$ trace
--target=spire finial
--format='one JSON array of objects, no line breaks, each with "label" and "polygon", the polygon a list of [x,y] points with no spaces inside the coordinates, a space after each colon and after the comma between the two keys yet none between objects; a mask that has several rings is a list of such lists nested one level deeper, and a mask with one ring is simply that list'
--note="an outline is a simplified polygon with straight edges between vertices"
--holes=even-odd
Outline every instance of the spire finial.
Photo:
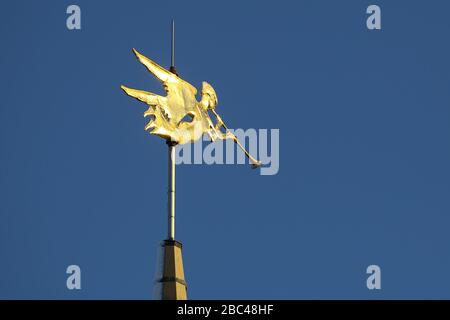
[{"label": "spire finial", "polygon": [[175,68],[175,23],[174,19],[172,19],[171,28],[171,65],[169,70],[173,73],[178,75]]}]

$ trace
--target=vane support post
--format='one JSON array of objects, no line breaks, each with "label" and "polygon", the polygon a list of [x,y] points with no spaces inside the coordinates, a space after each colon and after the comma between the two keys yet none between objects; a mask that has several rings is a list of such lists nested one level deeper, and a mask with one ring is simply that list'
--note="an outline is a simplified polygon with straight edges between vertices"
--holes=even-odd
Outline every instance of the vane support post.
[{"label": "vane support post", "polygon": [[[187,285],[185,281],[182,254],[182,244],[175,240],[175,207],[176,149],[177,143],[173,142],[168,138],[166,142],[168,146],[168,231],[167,240],[162,241],[159,253],[155,279],[156,278],[153,295],[155,299],[170,300],[187,300]],[[176,74],[174,63],[174,39],[175,25],[172,19],[171,64],[170,71]]]},{"label": "vane support post", "polygon": [[[168,167],[168,230],[168,240],[175,240],[175,177],[176,143],[174,143],[169,139],[165,142],[167,142],[168,148],[168,160],[169,158]],[[172,20],[171,27],[171,62],[170,71],[176,74],[175,65],[175,22],[176,21]]]},{"label": "vane support post", "polygon": [[168,149],[168,240],[175,240],[175,188],[176,172],[175,168],[176,152],[176,144],[169,140],[167,141]]}]

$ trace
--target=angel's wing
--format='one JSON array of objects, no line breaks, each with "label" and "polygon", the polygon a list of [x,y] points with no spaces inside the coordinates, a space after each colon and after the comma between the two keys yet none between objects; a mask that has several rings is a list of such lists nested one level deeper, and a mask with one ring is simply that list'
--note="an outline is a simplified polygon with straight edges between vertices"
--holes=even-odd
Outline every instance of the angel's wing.
[{"label": "angel's wing", "polygon": [[[138,59],[155,77],[161,81],[167,94],[166,99],[166,107],[169,110],[165,110],[176,124],[187,114],[195,112],[197,110],[196,106],[197,102],[195,96],[197,92],[196,88],[189,83],[178,77],[177,75],[162,67],[150,59],[139,53],[137,50],[133,49],[134,53]],[[143,98],[148,99],[148,96]],[[151,96],[149,99],[152,100]]]},{"label": "angel's wing", "polygon": [[157,78],[162,82],[167,84],[176,83],[181,83],[185,86],[189,88],[195,96],[198,90],[189,83],[180,78],[175,74],[166,69],[159,65],[157,63],[146,57],[133,48],[133,52],[141,63]]},{"label": "angel's wing", "polygon": [[125,86],[122,85],[121,88],[126,94],[140,101],[145,103],[150,106],[157,106],[160,102],[159,98],[164,98],[162,97],[157,95],[146,91],[129,88]]}]

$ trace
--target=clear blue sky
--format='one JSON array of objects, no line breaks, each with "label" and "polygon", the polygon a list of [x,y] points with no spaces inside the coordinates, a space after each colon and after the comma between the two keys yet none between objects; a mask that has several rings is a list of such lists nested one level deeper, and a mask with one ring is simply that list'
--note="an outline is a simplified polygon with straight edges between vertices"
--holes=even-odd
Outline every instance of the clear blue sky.
[{"label": "clear blue sky", "polygon": [[[158,244],[166,235],[166,144],[144,132],[143,106],[122,94],[120,84],[162,93],[161,85],[137,62],[131,51],[132,46],[167,67],[170,62],[169,23],[175,17],[177,25],[176,65],[180,74],[198,87],[204,79],[216,88],[219,98],[218,111],[233,128],[280,128],[280,172],[274,176],[261,176],[243,165],[177,167],[177,237],[184,245],[184,261],[190,299],[415,298],[450,298],[450,89],[449,1],[222,1],[3,1],[0,13],[0,298],[118,298],[151,299]],[[366,266],[377,263],[382,269],[382,290],[376,292],[366,289]],[[82,291],[66,290],[66,266],[77,263],[82,269]],[[378,3],[382,11],[382,31],[369,31],[366,27],[366,7]],[[82,10],[82,30],[66,30],[66,7],[75,2]]]}]

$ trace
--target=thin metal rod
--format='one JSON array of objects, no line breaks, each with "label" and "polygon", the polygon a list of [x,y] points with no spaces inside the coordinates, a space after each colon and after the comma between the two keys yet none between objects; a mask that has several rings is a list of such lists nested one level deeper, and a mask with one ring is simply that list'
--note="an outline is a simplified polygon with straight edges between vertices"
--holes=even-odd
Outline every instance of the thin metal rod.
[{"label": "thin metal rod", "polygon": [[168,142],[168,159],[169,157],[168,166],[168,224],[168,240],[175,240],[175,169],[176,145]]},{"label": "thin metal rod", "polygon": [[172,24],[171,41],[171,67],[175,68],[175,24],[174,20],[172,20]]},{"label": "thin metal rod", "polygon": [[[176,149],[176,145],[169,140],[167,141],[168,149],[168,240],[175,240],[175,176],[176,172],[175,169]],[[175,23],[172,19],[171,46],[171,63],[170,70],[175,73],[175,53],[174,55],[175,47]]]}]

